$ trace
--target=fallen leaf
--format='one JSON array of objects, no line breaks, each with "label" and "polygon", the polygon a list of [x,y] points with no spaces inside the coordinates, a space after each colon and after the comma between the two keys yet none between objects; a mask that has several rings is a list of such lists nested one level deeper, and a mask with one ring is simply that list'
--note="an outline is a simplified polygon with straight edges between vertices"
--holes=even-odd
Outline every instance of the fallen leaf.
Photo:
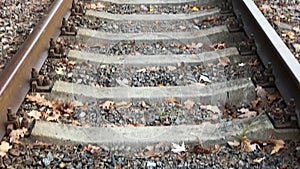
[{"label": "fallen leaf", "polygon": [[35,95],[27,95],[26,98],[28,101],[37,103],[38,105],[42,106],[46,106],[52,108],[53,106],[51,102],[46,100],[45,98],[38,93]]},{"label": "fallen leaf", "polygon": [[224,56],[222,57],[220,57],[219,60],[219,64],[223,65],[221,66],[226,66],[230,64],[230,59],[228,57]]},{"label": "fallen leaf", "polygon": [[285,146],[283,145],[285,144],[284,140],[282,140],[278,139],[280,140],[272,138],[268,141],[272,144],[275,145]]},{"label": "fallen leaf", "polygon": [[140,8],[144,11],[148,11],[148,7],[144,6],[146,5],[141,5]]},{"label": "fallen leaf", "polygon": [[55,74],[62,75],[65,73],[66,68],[64,67],[58,67],[60,68],[56,68],[55,72],[57,73]]},{"label": "fallen leaf", "polygon": [[197,154],[207,154],[211,153],[211,149],[209,146],[208,148],[201,145],[202,144],[198,144],[193,147],[193,152]]},{"label": "fallen leaf", "polygon": [[193,49],[201,48],[203,45],[203,43],[191,43],[189,46],[189,44],[185,46],[190,49],[195,48]]},{"label": "fallen leaf", "polygon": [[244,151],[248,152],[252,152],[254,150],[251,148],[251,144],[250,140],[246,139],[243,139],[242,142],[241,146]]},{"label": "fallen leaf", "polygon": [[28,113],[26,114],[30,117],[34,117],[33,118],[38,120],[38,118],[39,120],[42,115],[42,113],[36,110],[32,110]]},{"label": "fallen leaf", "polygon": [[85,147],[84,146],[83,151],[85,151],[89,152],[93,154],[99,152],[100,148],[100,147],[90,145],[92,144],[87,144],[89,145]]},{"label": "fallen leaf", "polygon": [[258,114],[257,113],[256,111],[251,111],[247,108],[240,108],[242,109],[238,109],[238,112],[244,113],[240,115],[239,114],[238,118],[247,118],[254,117]]},{"label": "fallen leaf", "polygon": [[184,102],[184,104],[187,110],[188,110],[192,109],[195,104],[196,103],[192,100],[188,99],[188,100]]},{"label": "fallen leaf", "polygon": [[1,158],[5,156],[8,151],[8,150],[12,148],[12,144],[11,146],[8,142],[4,141],[2,141],[0,145],[0,156]]},{"label": "fallen leaf", "polygon": [[77,120],[72,120],[72,125],[78,126],[82,126],[82,124]]},{"label": "fallen leaf", "polygon": [[261,98],[258,98],[252,101],[251,102],[253,108],[256,108],[261,101]]},{"label": "fallen leaf", "polygon": [[208,18],[202,20],[202,22],[214,22],[218,19],[217,18],[213,16],[209,16]]},{"label": "fallen leaf", "polygon": [[76,61],[68,61],[68,65],[72,67],[76,64]]},{"label": "fallen leaf", "polygon": [[177,101],[175,97],[168,97],[165,101],[167,104],[174,103],[178,102]]},{"label": "fallen leaf", "polygon": [[236,147],[240,146],[240,142],[239,142],[235,140],[233,141],[229,141],[227,142],[229,146],[230,145],[232,147]]},{"label": "fallen leaf", "polygon": [[226,48],[226,46],[224,42],[220,42],[213,45],[213,46],[215,50],[218,50]]},{"label": "fallen leaf", "polygon": [[266,158],[264,157],[260,158],[257,158],[252,161],[255,163],[260,163]]},{"label": "fallen leaf", "polygon": [[274,153],[280,152],[278,151],[284,147],[283,145],[276,145],[272,148],[274,149],[271,151],[271,155],[276,154]]},{"label": "fallen leaf", "polygon": [[67,74],[67,78],[71,78],[73,75],[72,71],[71,73],[69,73]]},{"label": "fallen leaf", "polygon": [[199,8],[195,6],[193,6],[192,9],[192,11],[199,11]]},{"label": "fallen leaf", "polygon": [[154,12],[155,11],[154,7],[150,7],[149,10],[150,12]]},{"label": "fallen leaf", "polygon": [[171,151],[175,153],[179,153],[187,151],[186,150],[184,143],[183,141],[182,145],[176,144],[177,143],[172,143],[173,147],[174,147]]},{"label": "fallen leaf", "polygon": [[295,39],[295,35],[294,37],[295,34],[292,32],[288,32],[287,34],[290,39],[293,40]]},{"label": "fallen leaf", "polygon": [[142,108],[149,108],[151,107],[147,104],[146,103],[145,101],[140,101],[139,104],[140,104]]},{"label": "fallen leaf", "polygon": [[276,100],[281,99],[281,97],[279,93],[277,92],[274,94],[267,94],[267,98],[270,105],[272,103]]},{"label": "fallen leaf", "polygon": [[193,19],[193,21],[196,25],[197,24],[201,21],[198,19]]},{"label": "fallen leaf", "polygon": [[61,116],[61,115],[57,113],[53,113],[52,115],[47,117],[46,120],[50,122],[54,122],[58,121],[58,120]]},{"label": "fallen leaf", "polygon": [[135,127],[145,127],[145,124],[137,123],[133,123],[131,124]]},{"label": "fallen leaf", "polygon": [[20,129],[12,130],[10,134],[9,135],[11,144],[12,143],[13,143],[19,140],[19,138],[21,138],[25,136],[23,135],[27,132],[27,128],[22,127],[24,128]]},{"label": "fallen leaf", "polygon": [[112,101],[106,100],[108,101],[106,101],[98,106],[102,107],[100,108],[106,109],[110,109],[114,108],[114,102]]},{"label": "fallen leaf", "polygon": [[212,105],[201,105],[200,107],[201,109],[210,111],[216,113],[221,113],[221,112],[218,106]]}]

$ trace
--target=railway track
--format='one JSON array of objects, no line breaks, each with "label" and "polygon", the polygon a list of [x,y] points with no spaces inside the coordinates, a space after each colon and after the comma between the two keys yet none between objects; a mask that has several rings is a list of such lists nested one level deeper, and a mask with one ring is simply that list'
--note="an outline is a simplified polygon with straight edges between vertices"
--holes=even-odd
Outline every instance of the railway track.
[{"label": "railway track", "polygon": [[[73,143],[105,145],[110,146],[119,145],[140,147],[161,142],[183,142],[224,143],[234,135],[239,135],[249,126],[254,127],[248,133],[248,137],[267,140],[273,135],[279,138],[289,139],[299,137],[300,96],[299,81],[299,63],[256,7],[252,1],[173,1],[130,1],[125,3],[120,1],[77,2],[57,0],[52,5],[49,14],[36,28],[1,75],[1,96],[0,115],[7,118],[1,118],[1,136],[7,139],[10,132],[18,128],[16,122],[28,128],[25,135],[30,133],[32,139],[59,141],[69,141]],[[51,165],[43,161],[44,166]]]}]

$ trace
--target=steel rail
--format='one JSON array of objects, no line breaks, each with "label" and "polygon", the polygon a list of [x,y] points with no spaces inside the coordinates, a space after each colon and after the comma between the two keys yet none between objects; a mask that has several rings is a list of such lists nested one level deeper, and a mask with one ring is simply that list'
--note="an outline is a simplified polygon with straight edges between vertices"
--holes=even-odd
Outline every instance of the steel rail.
[{"label": "steel rail", "polygon": [[294,56],[264,16],[253,1],[254,0],[232,0],[234,11],[236,15],[241,14],[244,26],[244,30],[249,37],[253,33],[255,41],[257,48],[257,52],[265,66],[270,62],[272,63],[273,73],[275,76],[275,82],[278,89],[285,101],[289,101],[291,97],[295,99],[297,117],[298,119],[298,127],[300,127],[300,65]]},{"label": "steel rail", "polygon": [[54,38],[58,37],[60,33],[60,29],[63,17],[68,17],[70,14],[70,10],[72,6],[72,0],[55,0],[51,6],[48,13],[35,28],[29,36],[13,58],[3,71],[0,76],[0,138],[4,137],[5,131],[5,126],[7,110],[9,108],[16,112],[23,101],[26,95],[30,88],[30,84],[31,72],[32,68],[40,69],[48,55],[48,51],[50,38]]}]

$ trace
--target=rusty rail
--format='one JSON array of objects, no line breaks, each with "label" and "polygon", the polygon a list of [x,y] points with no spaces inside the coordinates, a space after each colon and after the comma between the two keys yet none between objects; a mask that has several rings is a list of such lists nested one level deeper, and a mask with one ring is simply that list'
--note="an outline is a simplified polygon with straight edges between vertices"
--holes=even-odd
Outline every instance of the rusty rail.
[{"label": "rusty rail", "polygon": [[285,101],[289,101],[291,97],[295,99],[296,108],[296,112],[298,120],[298,128],[300,125],[300,65],[288,48],[260,11],[252,0],[232,0],[232,2],[235,14],[241,14],[244,26],[244,30],[248,36],[253,33],[255,41],[257,48],[257,52],[265,66],[271,61],[273,69],[273,73],[275,76],[275,82],[278,89],[283,97]]},{"label": "rusty rail", "polygon": [[50,38],[55,38],[59,36],[60,32],[60,28],[62,21],[63,17],[67,17],[70,15],[70,11],[72,4],[72,0],[56,0],[51,6],[48,13],[36,27],[32,33],[29,36],[3,72],[0,77],[0,138],[4,137],[5,131],[5,126],[7,110],[9,107],[13,109],[11,110],[16,112],[30,88],[31,69],[34,68],[40,70],[46,58],[47,58]]}]

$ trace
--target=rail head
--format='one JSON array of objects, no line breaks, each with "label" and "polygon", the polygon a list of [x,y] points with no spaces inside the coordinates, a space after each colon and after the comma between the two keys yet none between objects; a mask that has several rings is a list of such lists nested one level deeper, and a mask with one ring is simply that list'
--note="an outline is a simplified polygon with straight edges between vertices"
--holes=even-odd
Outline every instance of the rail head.
[{"label": "rail head", "polygon": [[289,101],[291,97],[295,99],[297,118],[298,118],[298,128],[300,125],[300,64],[270,24],[252,0],[232,0],[234,11],[238,16],[240,13],[244,24],[244,29],[247,35],[254,34],[255,42],[257,46],[257,52],[265,66],[270,62],[272,63],[273,71],[275,76],[276,82],[275,82],[278,89],[285,101]]}]

